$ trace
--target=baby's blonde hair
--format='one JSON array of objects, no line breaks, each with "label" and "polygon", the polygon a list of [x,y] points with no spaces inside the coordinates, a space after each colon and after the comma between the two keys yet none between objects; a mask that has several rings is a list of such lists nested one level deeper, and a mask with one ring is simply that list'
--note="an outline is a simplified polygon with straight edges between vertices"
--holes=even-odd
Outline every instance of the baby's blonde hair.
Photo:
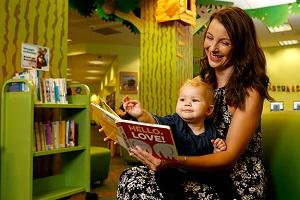
[{"label": "baby's blonde hair", "polygon": [[213,89],[211,85],[204,82],[198,77],[194,77],[196,78],[186,80],[181,87],[180,90],[184,87],[187,86],[191,86],[196,87],[205,91],[204,93],[205,97],[205,98],[210,105],[213,105],[214,103],[214,98]]}]

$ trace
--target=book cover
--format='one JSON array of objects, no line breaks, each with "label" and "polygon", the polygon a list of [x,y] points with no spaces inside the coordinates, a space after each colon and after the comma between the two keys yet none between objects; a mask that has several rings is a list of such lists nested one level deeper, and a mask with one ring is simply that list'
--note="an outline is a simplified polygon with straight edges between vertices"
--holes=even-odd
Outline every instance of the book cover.
[{"label": "book cover", "polygon": [[25,84],[21,82],[16,82],[18,83],[10,83],[7,88],[7,91],[10,92],[20,92],[24,91],[25,86],[24,86]]},{"label": "book cover", "polygon": [[76,141],[76,125],[74,120],[69,120],[68,127],[69,125],[68,130],[69,130],[68,133],[69,137],[68,135],[68,145],[71,147],[75,146],[77,142]]},{"label": "book cover", "polygon": [[66,121],[64,120],[60,121],[59,122],[59,129],[58,138],[58,142],[59,148],[65,148],[66,146]]},{"label": "book cover", "polygon": [[36,147],[36,151],[42,151],[42,145],[41,134],[39,126],[39,122],[34,122],[34,126],[35,138]]},{"label": "book cover", "polygon": [[53,139],[53,145],[54,149],[60,148],[59,147],[59,128],[60,130],[59,125],[59,121],[53,121],[50,123],[52,123]]},{"label": "book cover", "polygon": [[66,146],[66,147],[70,147],[70,120],[66,120],[65,130],[66,128],[65,132],[66,136],[65,134]]},{"label": "book cover", "polygon": [[176,147],[170,127],[165,125],[154,124],[132,121],[128,120],[124,120],[114,114],[94,103],[91,103],[91,106],[94,113],[96,123],[102,126],[107,137],[108,137],[117,142],[122,146],[127,149],[133,147],[138,146],[150,153],[154,156],[161,159],[171,160],[178,156]]},{"label": "book cover", "polygon": [[46,137],[45,124],[42,122],[38,122],[39,124],[39,128],[41,140],[41,151],[45,151],[46,149]]},{"label": "book cover", "polygon": [[52,150],[53,148],[53,138],[52,129],[52,125],[50,121],[47,121],[45,125],[45,129],[46,133],[45,131],[46,141],[46,150]]}]

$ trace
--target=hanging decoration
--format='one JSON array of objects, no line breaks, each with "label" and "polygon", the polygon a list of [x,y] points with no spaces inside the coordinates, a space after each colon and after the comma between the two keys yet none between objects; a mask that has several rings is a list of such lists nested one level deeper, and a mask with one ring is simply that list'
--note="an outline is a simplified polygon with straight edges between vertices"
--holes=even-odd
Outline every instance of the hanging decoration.
[{"label": "hanging decoration", "polygon": [[200,0],[199,0],[197,1],[196,2],[196,26],[195,26],[193,31],[193,35],[201,33],[205,30],[205,26],[207,23],[209,19],[212,14],[213,13],[225,7],[231,6],[232,4],[233,3],[228,3],[226,2],[218,4],[214,4],[206,3]]},{"label": "hanging decoration", "polygon": [[[137,26],[126,20],[126,17],[131,17],[135,16],[139,18],[140,14],[139,8],[141,0],[129,0],[131,1],[123,0],[87,0],[83,1],[73,0],[69,0],[69,6],[74,9],[81,15],[85,17],[91,17],[93,13],[96,13],[99,17],[105,21],[112,22],[120,22],[125,26],[129,28],[131,32],[135,33],[139,33],[139,30]],[[122,13],[122,17],[117,16],[121,11]]]},{"label": "hanging decoration", "polygon": [[196,7],[195,0],[184,0],[186,1],[180,0],[157,0],[156,17],[157,22],[163,22],[172,21],[174,20],[189,24],[195,26],[196,22]]},{"label": "hanging decoration", "polygon": [[[69,0],[70,7],[78,11],[79,14],[86,17],[90,17],[94,12],[102,19],[106,21],[116,22],[121,22],[127,27],[134,33],[139,33],[139,24],[134,24],[125,19],[132,19],[132,17],[140,17],[140,10],[139,8],[141,0],[87,0],[83,1],[73,0]],[[300,13],[300,0],[298,0],[294,3],[281,5],[247,10],[245,11],[253,18],[260,20],[267,26],[278,26],[283,24],[287,22],[289,14],[296,14]],[[194,33],[200,32],[204,28],[210,14],[221,8],[228,6],[232,6],[234,4],[231,2],[226,2],[210,0],[195,0],[196,6],[197,7],[196,14],[196,24]]]}]

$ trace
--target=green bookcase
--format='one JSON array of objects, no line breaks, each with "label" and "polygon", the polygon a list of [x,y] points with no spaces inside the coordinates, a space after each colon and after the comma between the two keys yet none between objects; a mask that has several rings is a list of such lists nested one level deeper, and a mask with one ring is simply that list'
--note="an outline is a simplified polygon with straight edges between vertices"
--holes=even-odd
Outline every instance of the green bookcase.
[{"label": "green bookcase", "polygon": [[[1,189],[0,187],[1,200],[16,200],[59,199],[83,191],[90,192],[90,115],[89,88],[82,84],[74,84],[67,86],[74,91],[68,98],[69,104],[35,104],[33,88],[29,82],[22,80],[8,80],[3,86],[2,90],[1,113],[1,136],[0,140],[1,162]],[[35,142],[34,138],[34,120],[36,120],[36,113],[42,113],[46,114],[54,111],[59,114],[59,117],[64,120],[74,119],[77,125],[77,144],[73,147],[69,147],[37,152],[34,149]],[[36,171],[40,171],[39,166],[43,166],[42,162],[44,158],[52,160],[52,164],[57,165],[58,172],[45,176],[39,177],[35,177]],[[12,92],[8,91],[10,84],[19,83],[23,83],[28,87],[28,91]]]}]

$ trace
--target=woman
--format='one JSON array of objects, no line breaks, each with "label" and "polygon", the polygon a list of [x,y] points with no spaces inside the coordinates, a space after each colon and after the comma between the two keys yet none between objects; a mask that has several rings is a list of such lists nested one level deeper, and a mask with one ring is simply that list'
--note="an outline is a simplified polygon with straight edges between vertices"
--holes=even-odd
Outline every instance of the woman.
[{"label": "woman", "polygon": [[[267,91],[269,80],[267,76],[265,67],[266,61],[262,50],[259,46],[257,40],[254,25],[252,20],[242,9],[235,7],[220,10],[212,15],[209,22],[208,28],[205,33],[204,44],[205,57],[201,61],[202,68],[200,76],[202,80],[211,84],[215,89],[215,109],[212,117],[216,126],[226,140],[227,150],[212,154],[200,156],[179,156],[175,162],[165,162],[155,158],[151,155],[137,147],[130,150],[131,154],[145,164],[145,166],[128,169],[121,175],[117,195],[117,199],[163,199],[162,193],[157,185],[154,174],[158,170],[169,167],[178,167],[210,173],[215,173],[226,170],[230,170],[230,174],[238,196],[237,199],[254,199],[256,200],[265,198],[266,181],[265,171],[262,162],[262,157],[260,123],[264,99],[271,99]],[[182,185],[186,199],[222,199],[215,188],[211,185],[187,180]]]}]

